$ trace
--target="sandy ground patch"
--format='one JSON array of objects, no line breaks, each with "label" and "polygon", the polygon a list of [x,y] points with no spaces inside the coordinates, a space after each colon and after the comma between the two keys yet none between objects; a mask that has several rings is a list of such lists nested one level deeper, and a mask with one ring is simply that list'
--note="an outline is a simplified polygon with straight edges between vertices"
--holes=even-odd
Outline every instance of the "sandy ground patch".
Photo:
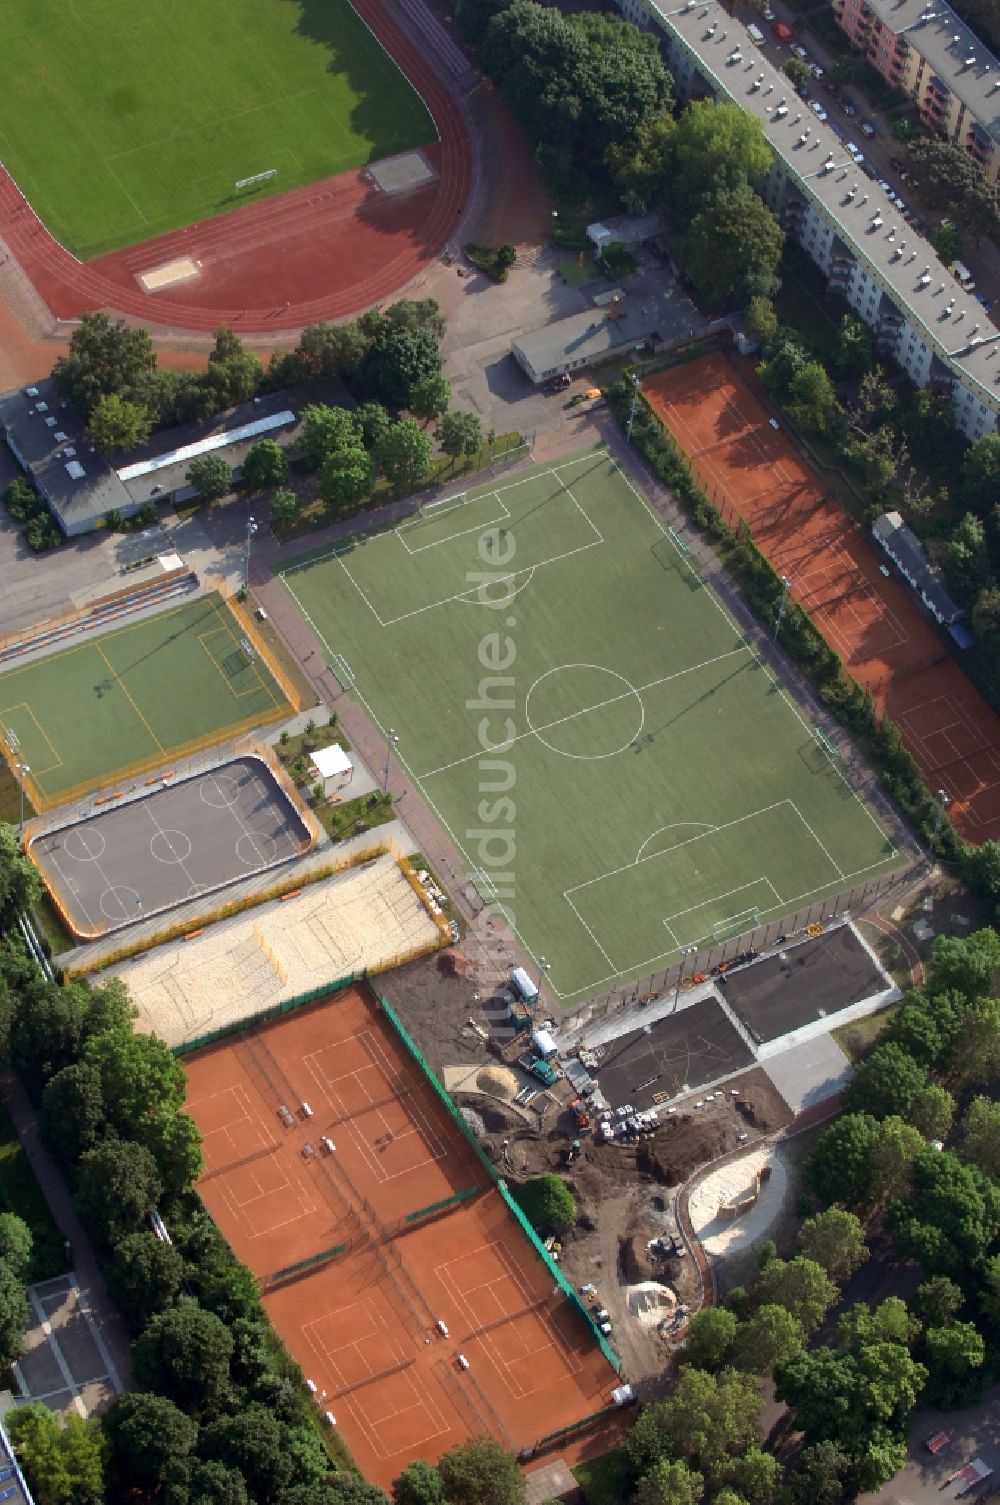
[{"label": "sandy ground patch", "polygon": [[[761,1146],[711,1172],[689,1193],[689,1214],[693,1228],[707,1254],[714,1257],[722,1257],[742,1251],[765,1236],[778,1217],[783,1205],[788,1185],[787,1169],[774,1146]],[[720,1207],[734,1205],[749,1199],[756,1189],[760,1173],[770,1167],[770,1177],[760,1183],[759,1195],[751,1208],[735,1218],[720,1217]]]},{"label": "sandy ground patch", "polygon": [[381,972],[403,956],[431,950],[439,944],[440,932],[395,860],[388,854],[304,889],[297,897],[271,903],[208,928],[202,936],[166,944],[109,971],[124,978],[139,1012],[138,1028],[156,1033],[174,1047],[354,972]]}]

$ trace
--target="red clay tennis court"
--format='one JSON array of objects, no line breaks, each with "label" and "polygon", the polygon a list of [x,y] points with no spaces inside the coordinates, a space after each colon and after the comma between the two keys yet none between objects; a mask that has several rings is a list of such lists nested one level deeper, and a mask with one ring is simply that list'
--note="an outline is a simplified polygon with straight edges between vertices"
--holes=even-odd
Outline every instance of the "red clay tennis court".
[{"label": "red clay tennis court", "polygon": [[[203,1133],[206,1168],[198,1190],[228,1241],[260,1281],[268,1314],[367,1478],[387,1487],[411,1459],[436,1460],[446,1449],[485,1431],[517,1453],[554,1431],[603,1412],[619,1380],[579,1314],[560,1291],[420,1069],[405,1049],[373,993],[353,987],[185,1057],[190,1110]],[[559,1449],[572,1459],[573,1444]]]},{"label": "red clay tennis court", "polygon": [[804,462],[726,355],[718,353],[652,376],[642,386],[649,403],[690,458],[698,478],[731,526],[748,523],[753,539],[778,572],[792,580],[792,594],[811,615],[850,673],[871,691],[877,706],[896,724],[932,789],[944,789],[952,800],[951,814],[962,834],[974,843],[1000,837],[1000,721],[945,649],[935,629],[903,582],[881,574],[883,559],[873,543],[823,491],[822,482]]}]

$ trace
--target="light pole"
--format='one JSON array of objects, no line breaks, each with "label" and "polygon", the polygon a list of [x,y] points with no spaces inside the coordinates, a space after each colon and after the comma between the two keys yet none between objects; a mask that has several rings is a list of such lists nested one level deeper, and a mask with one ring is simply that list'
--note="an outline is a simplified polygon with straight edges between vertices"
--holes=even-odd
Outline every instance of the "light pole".
[{"label": "light pole", "polygon": [[636,414],[639,392],[639,384],[634,372],[630,371],[627,373],[633,385],[633,390],[629,414],[626,429],[626,443],[630,445],[633,426]]},{"label": "light pole", "polygon": [[547,959],[542,954],[537,960],[537,964],[539,971],[538,982],[539,1002],[541,999],[541,990],[546,975],[552,966]]},{"label": "light pole", "polygon": [[782,594],[778,605],[774,630],[774,639],[777,640],[781,627],[787,604],[788,596],[791,586],[791,580],[787,577],[781,577]]},{"label": "light pole", "polygon": [[23,837],[24,825],[24,801],[25,797],[24,788],[24,779],[26,775],[30,774],[30,768],[26,763],[18,762],[16,767],[19,778],[20,798],[20,811],[19,832]]},{"label": "light pole", "polygon": [[388,785],[391,759],[399,741],[398,735],[393,728],[389,727],[387,735],[386,757],[385,761],[383,785],[384,793],[388,793]]},{"label": "light pole", "polygon": [[251,514],[247,521],[243,591],[247,592],[249,588],[249,577],[252,539],[257,530],[257,524],[255,519]]},{"label": "light pole", "polygon": [[951,802],[951,798],[944,789],[939,789],[937,793],[938,807],[936,813],[934,826],[930,842],[930,849],[933,854],[944,819]]},{"label": "light pole", "polygon": [[697,953],[697,947],[693,945],[681,946],[680,959],[672,1011],[676,1013],[681,985],[687,961]]}]

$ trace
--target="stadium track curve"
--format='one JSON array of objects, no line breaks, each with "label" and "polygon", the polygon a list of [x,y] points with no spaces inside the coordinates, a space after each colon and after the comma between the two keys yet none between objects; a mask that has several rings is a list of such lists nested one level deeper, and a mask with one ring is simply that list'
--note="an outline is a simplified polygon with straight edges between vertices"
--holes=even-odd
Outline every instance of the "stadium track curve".
[{"label": "stadium track curve", "polygon": [[[354,8],[424,101],[437,129],[438,141],[424,150],[440,173],[434,185],[396,198],[376,195],[359,171],[345,172],[82,264],[52,237],[5,168],[0,174],[0,235],[54,316],[66,322],[86,310],[102,309],[164,328],[204,332],[229,323],[242,334],[297,329],[311,322],[345,317],[399,292],[431,262],[454,235],[477,178],[477,155],[454,84],[435,71],[427,56],[377,0],[353,0]],[[168,292],[148,295],[138,284],[135,274],[180,256],[191,257],[208,267],[207,275]]]}]

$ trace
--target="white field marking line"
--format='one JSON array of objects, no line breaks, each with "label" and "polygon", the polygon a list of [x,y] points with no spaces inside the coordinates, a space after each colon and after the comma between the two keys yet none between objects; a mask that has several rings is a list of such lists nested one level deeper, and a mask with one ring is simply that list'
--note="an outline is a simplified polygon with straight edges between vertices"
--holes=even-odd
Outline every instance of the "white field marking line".
[{"label": "white field marking line", "polygon": [[[765,875],[761,875],[730,890],[716,894],[703,901],[668,916],[663,920],[663,924],[669,926],[669,922],[679,919],[698,910],[720,902],[736,894],[764,883],[770,888],[776,902],[779,906],[783,902],[772,881]],[[724,919],[721,923],[727,923]]]},{"label": "white field marking line", "polygon": [[33,1289],[29,1287],[26,1293],[31,1304],[37,1322],[47,1340],[53,1358],[66,1383],[66,1388],[70,1390],[74,1407],[82,1417],[86,1418],[86,1409],[72,1371],[66,1360],[49,1320],[40,1302]]},{"label": "white field marking line", "polygon": [[[147,141],[111,154],[104,158],[105,162],[139,154],[163,146],[172,141],[200,136],[223,124],[274,108],[285,106],[295,99],[317,95],[316,87],[284,96],[209,119],[183,130],[176,129],[169,134],[152,141]],[[226,171],[225,167],[219,167],[218,172]]]},{"label": "white field marking line", "polygon": [[[853,579],[853,591],[860,591],[875,607],[875,619],[886,626],[894,636],[894,641],[880,646],[877,652],[886,652],[906,644],[912,637],[873,587],[841,544],[835,544],[833,558],[842,557],[841,570]],[[862,617],[850,597],[842,595],[832,604],[814,603],[808,609],[816,614],[825,616],[837,609],[846,608],[850,612],[859,628],[869,630],[872,622]],[[802,584],[811,579],[819,579],[821,584],[810,588],[810,594],[818,594],[819,590],[835,591],[837,578],[830,567],[821,570],[813,569],[798,577]],[[851,657],[845,650],[857,651],[857,644],[849,642],[841,627],[828,621],[831,631],[844,644],[845,656]]]},{"label": "white field marking line", "polygon": [[[673,822],[657,828],[647,837],[640,847],[634,860],[636,864],[640,861],[645,847],[656,837],[664,832],[685,827],[694,827],[700,829],[703,834],[710,834],[720,828],[708,822],[683,821],[679,822]],[[673,850],[668,848],[664,851]]]},{"label": "white field marking line", "polygon": [[[141,801],[140,807],[149,817],[158,834],[167,835],[168,845],[172,846],[166,829],[161,825],[152,811],[149,802]],[[189,889],[196,886],[196,881],[186,865],[187,858],[170,865],[180,868],[188,882]],[[188,838],[193,852],[194,843]],[[180,828],[183,835],[187,836],[187,832]]]},{"label": "white field marking line", "polygon": [[[416,548],[411,548],[403,535],[404,531],[414,531],[413,523],[407,530],[401,525],[393,531],[405,551],[412,557],[428,550],[451,542],[457,539],[510,520],[510,513],[497,493],[493,493],[502,509],[502,515],[498,518],[491,518],[487,521],[480,521],[467,528],[451,534],[447,537],[423,544]],[[451,512],[444,512],[441,516],[450,516]],[[427,522],[433,520],[424,518],[420,522]]]},{"label": "white field marking line", "polygon": [[[397,748],[397,759],[407,774],[419,787],[424,801],[450,839],[470,870],[476,866],[458,834],[423,784],[421,779]],[[837,769],[836,773],[888,847],[887,856],[844,875],[846,880],[854,880],[882,866],[898,853],[898,849],[872,811],[851,785],[842,770]],[[668,540],[681,562],[685,562],[683,554],[667,527],[621,467],[605,456],[606,464],[614,464],[614,474],[620,477],[660,534]],[[612,970],[609,974],[568,992],[562,991],[550,976],[549,985],[554,995],[561,1000],[583,996],[617,980],[621,976],[585,924],[583,925]],[[811,727],[783,687],[756,653],[747,645],[756,662],[805,735],[814,742]],[[742,632],[713,589],[695,574],[713,605],[735,636],[741,636]],[[385,731],[372,705],[355,682],[354,693],[372,722],[384,737]],[[288,571],[280,577],[328,654],[333,651],[299,602],[287,579]],[[506,907],[498,906],[515,937],[523,947],[530,950],[529,942]],[[788,904],[798,904],[828,890],[830,885],[821,885],[788,900]],[[638,972],[672,954],[667,952],[631,964],[626,970]],[[554,474],[567,466],[594,460],[594,454],[589,453],[552,470]],[[296,568],[304,568],[318,561],[311,559]],[[523,480],[510,484],[525,484]]]},{"label": "white field marking line", "polygon": [[74,1274],[72,1281],[72,1288],[76,1294],[77,1309],[81,1313],[106,1369],[105,1378],[109,1379],[117,1394],[121,1394],[124,1387],[102,1333],[100,1324]]},{"label": "white field marking line", "polygon": [[106,157],[102,160],[104,166],[116,183],[121,192],[129,202],[142,224],[147,225],[149,221],[118,175],[111,162],[111,158]]},{"label": "white field marking line", "polygon": [[812,827],[799,810],[794,801],[788,800],[787,802],[795,812],[799,820],[812,837],[824,855],[834,868],[839,878],[844,881],[846,876],[840,866],[835,861],[823,842],[818,837]]},{"label": "white field marking line", "polygon": [[[498,1239],[495,1246],[501,1261],[525,1305],[531,1305],[546,1298],[533,1290],[530,1280],[525,1277],[524,1268],[503,1239]],[[531,1314],[532,1320],[541,1321],[549,1330],[551,1335],[550,1344],[561,1352],[567,1370],[573,1374],[583,1367],[582,1360],[577,1360],[546,1305],[540,1312],[535,1311]],[[523,1394],[531,1394],[535,1391],[524,1391]]]},{"label": "white field marking line", "polygon": [[[405,1115],[413,1117],[413,1129],[420,1134],[432,1160],[444,1159],[448,1153],[446,1144],[431,1127],[421,1105],[417,1101],[416,1092],[425,1085],[421,1078],[414,1077],[414,1086],[410,1087],[408,1081],[404,1083],[406,1098],[401,1097],[398,1089],[393,1089]],[[373,1032],[367,1030],[362,1033],[364,1044],[382,1071],[388,1088],[392,1079],[390,1074],[392,1062],[381,1042]]]},{"label": "white field marking line", "polygon": [[87,906],[69,876],[64,870],[54,850],[50,847],[46,852],[46,857],[52,864],[58,872],[69,897],[76,908],[82,912],[86,921],[91,928],[100,923],[94,921]]},{"label": "white field marking line", "polygon": [[563,897],[575,915],[578,922],[584,930],[611,970],[609,976],[615,976],[620,975],[612,959],[599,940],[587,921],[583,917],[570,897],[568,891],[564,891]]},{"label": "white field marking line", "polygon": [[[501,497],[501,494],[549,475],[557,478],[562,471],[589,460],[595,460],[595,452],[589,452],[556,465],[545,467],[537,466],[528,473],[514,477],[503,486],[494,488],[487,487],[470,498],[464,505],[475,505],[480,495]],[[297,563],[290,564],[285,570],[279,572],[279,578],[286,583],[289,575],[312,567],[340,554],[344,545],[335,545],[325,552],[313,555]],[[368,541],[373,542],[384,534],[371,535]],[[14,674],[24,671],[15,669]]]},{"label": "white field marking line", "polygon": [[[621,701],[630,700],[646,692],[744,653],[753,653],[745,643],[736,648],[636,687],[631,687],[594,704],[580,708],[548,723],[537,726],[528,727],[503,747],[505,752],[518,742],[563,725],[575,719],[609,707]],[[474,752],[416,776],[421,780],[430,778],[483,756],[482,748]],[[549,674],[555,669],[576,666],[570,665],[555,665],[544,673]],[[530,686],[525,699],[526,703],[534,686]]]}]

